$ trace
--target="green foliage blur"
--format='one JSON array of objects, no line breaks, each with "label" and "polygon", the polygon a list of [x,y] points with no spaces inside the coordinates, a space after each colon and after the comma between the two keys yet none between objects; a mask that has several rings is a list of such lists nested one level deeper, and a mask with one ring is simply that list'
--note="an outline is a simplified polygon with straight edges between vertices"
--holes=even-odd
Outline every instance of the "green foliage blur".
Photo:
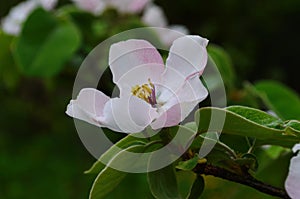
[{"label": "green foliage blur", "polygon": [[[44,63],[52,64],[47,52],[38,56],[29,54],[23,57],[28,51],[24,43],[36,35],[25,34],[15,42],[11,42],[14,38],[0,32],[0,99],[1,103],[0,116],[0,198],[7,199],[27,198],[64,199],[69,198],[76,199],[88,198],[89,191],[95,176],[83,174],[92,164],[95,160],[86,150],[78,137],[72,120],[64,113],[67,105],[72,96],[72,88],[74,79],[82,61],[93,47],[106,38],[124,30],[143,26],[137,16],[119,16],[114,10],[110,10],[98,19],[89,14],[74,12],[67,16],[62,15],[56,18],[49,14],[37,13],[37,18],[46,17],[49,24],[41,24],[50,28],[42,34],[54,34],[53,38],[54,43],[51,50],[66,47],[56,56],[65,55],[54,64],[57,68],[49,71],[39,68]],[[300,1],[296,0],[276,1],[271,0],[259,1],[199,1],[195,0],[183,1],[160,0],[154,2],[163,8],[171,24],[182,24],[188,27],[192,34],[197,34],[208,38],[210,42],[223,47],[231,59],[236,74],[228,79],[228,89],[232,91],[229,96],[229,104],[245,104],[260,108],[260,104],[254,104],[246,101],[253,96],[245,96],[237,89],[243,87],[245,79],[253,82],[263,79],[271,79],[280,81],[300,92],[300,87],[297,73],[299,36],[300,30],[296,28],[300,21]],[[206,177],[206,188],[201,198],[241,198],[273,198],[244,186],[211,177]],[[144,175],[129,174],[109,198],[131,198],[142,194],[147,198],[152,198]],[[287,169],[291,154],[283,151],[279,156],[275,164],[264,164],[256,175],[272,184],[282,187],[283,175],[273,179],[269,176],[264,175],[264,171],[270,170],[275,173],[277,169]],[[11,7],[21,1],[0,1],[0,18],[5,16]],[[273,160],[263,152],[259,152],[259,158]],[[67,31],[67,35],[54,35],[55,30]],[[60,46],[62,40],[70,39],[68,46]],[[37,45],[48,45],[46,40],[42,39]],[[71,2],[65,1],[59,1],[59,7]],[[17,49],[17,53],[13,54],[11,49]],[[246,98],[239,100],[241,95]],[[106,79],[110,81],[108,74]],[[237,137],[236,142],[241,141]],[[17,68],[16,59],[19,64]]]}]

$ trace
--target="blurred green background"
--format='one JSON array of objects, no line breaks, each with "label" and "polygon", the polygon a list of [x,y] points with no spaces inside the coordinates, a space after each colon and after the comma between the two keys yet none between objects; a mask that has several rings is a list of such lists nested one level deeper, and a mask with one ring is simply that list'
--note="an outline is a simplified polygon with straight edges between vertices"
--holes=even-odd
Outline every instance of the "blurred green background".
[{"label": "blurred green background", "polygon": [[[9,72],[1,69],[0,90],[0,98],[1,102],[0,119],[0,198],[6,199],[23,198],[74,198],[88,198],[89,190],[95,176],[89,176],[82,174],[95,160],[85,149],[77,135],[72,119],[65,115],[66,106],[71,98],[73,82],[81,59],[76,62],[69,62],[62,72],[52,78],[39,78],[25,77],[15,68],[9,68]],[[203,1],[195,0],[183,1],[161,0],[154,2],[163,8],[171,24],[183,24],[193,33],[206,37],[213,43],[220,45],[228,52],[231,57],[238,75],[238,83],[240,87],[245,80],[253,81],[265,78],[278,80],[300,92],[300,87],[298,74],[300,34],[300,0],[294,0],[276,1],[272,0],[252,1],[231,0],[227,1]],[[232,198],[238,198],[240,193],[248,192],[243,198],[267,198],[267,196],[237,184],[231,183],[218,185],[224,181],[212,178],[203,198]],[[130,175],[111,198],[128,198],[132,195],[146,193],[150,199],[149,190],[144,186],[145,182],[144,176]],[[7,14],[10,8],[20,2],[16,0],[6,1],[0,0],[0,18]],[[69,1],[59,1],[60,6]],[[77,52],[81,55],[86,53]]]}]

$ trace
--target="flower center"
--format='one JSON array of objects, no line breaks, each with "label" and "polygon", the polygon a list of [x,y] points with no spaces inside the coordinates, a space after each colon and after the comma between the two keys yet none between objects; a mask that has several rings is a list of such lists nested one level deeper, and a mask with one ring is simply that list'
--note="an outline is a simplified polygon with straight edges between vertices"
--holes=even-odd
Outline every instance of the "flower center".
[{"label": "flower center", "polygon": [[142,99],[153,106],[154,108],[157,103],[156,101],[155,88],[154,84],[152,83],[150,79],[148,79],[148,83],[146,84],[133,86],[131,90],[131,91],[133,95]]}]

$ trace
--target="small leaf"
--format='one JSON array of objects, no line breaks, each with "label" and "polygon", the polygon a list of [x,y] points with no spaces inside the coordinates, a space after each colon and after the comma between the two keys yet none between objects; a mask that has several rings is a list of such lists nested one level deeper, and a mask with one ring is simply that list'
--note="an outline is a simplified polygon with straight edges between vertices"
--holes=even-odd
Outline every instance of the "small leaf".
[{"label": "small leaf", "polygon": [[158,199],[177,199],[181,198],[178,189],[174,168],[171,164],[168,166],[159,170],[151,172],[148,173],[148,180],[150,188],[151,191],[154,197]]},{"label": "small leaf", "polygon": [[48,77],[57,74],[63,67],[66,61],[70,58],[80,45],[81,37],[79,30],[70,21],[60,21],[51,14],[40,8],[38,8],[31,13],[24,25],[20,36],[16,43],[15,56],[17,62],[22,72],[26,75],[31,76]]},{"label": "small leaf", "polygon": [[177,172],[176,173],[176,177],[178,184],[178,189],[180,193],[182,199],[187,198],[188,198],[191,192],[192,187],[195,181],[197,176],[194,172],[190,171],[179,171]]},{"label": "small leaf", "polygon": [[258,163],[257,159],[255,155],[250,153],[245,153],[247,154],[243,154],[241,158],[236,159],[235,162],[239,164],[240,166],[245,167],[252,170],[252,171],[256,171],[258,168]]},{"label": "small leaf", "polygon": [[285,127],[290,128],[292,133],[295,132],[299,133],[300,135],[300,121],[296,120],[291,120],[284,124]]},{"label": "small leaf", "polygon": [[291,151],[287,152],[283,152],[279,154],[279,156],[275,159],[271,158],[265,151],[264,149],[257,149],[256,151],[256,155],[260,164],[257,172],[255,172],[255,176],[256,178],[261,180],[266,183],[279,187],[284,188],[284,183],[288,173],[289,168],[290,160],[293,156],[293,154]]},{"label": "small leaf", "polygon": [[225,50],[220,47],[219,46],[210,44],[208,47],[208,52],[211,57],[214,61],[220,72],[223,80],[226,86],[230,89],[234,88],[235,82],[235,73],[232,65],[232,61],[230,57],[226,52]]},{"label": "small leaf", "polygon": [[108,165],[103,168],[95,180],[92,186],[90,193],[90,199],[100,199],[105,198],[105,196],[116,188],[121,181],[123,180],[127,173],[110,168],[111,165],[122,165],[123,168],[129,169],[130,167],[134,167],[135,163],[135,159],[130,159],[126,154],[127,151],[134,152],[134,153],[143,152],[145,149],[145,145],[134,145],[136,146],[131,146],[115,155],[110,161]]},{"label": "small leaf", "polygon": [[188,199],[200,199],[202,193],[203,193],[205,185],[205,182],[202,176],[201,175],[197,175],[197,177],[192,187],[191,192]]},{"label": "small leaf", "polygon": [[124,149],[126,150],[127,149],[132,146],[146,145],[145,144],[144,139],[139,139],[136,137],[128,135],[129,136],[127,136],[118,142],[109,149],[100,157],[98,161],[95,162],[89,170],[85,171],[86,174],[96,174],[100,172],[105,166],[103,163],[108,161],[114,157]]},{"label": "small leaf", "polygon": [[180,161],[176,167],[176,168],[181,170],[188,171],[192,170],[197,165],[198,161],[199,158],[197,154],[196,153],[195,157],[192,158],[188,160],[184,161]]},{"label": "small leaf", "polygon": [[258,92],[264,102],[268,107],[269,109],[274,111],[279,117],[285,120],[289,120],[293,119],[300,120],[300,99],[296,92],[284,85],[278,82],[265,80],[266,81],[261,81],[255,84],[254,86]]},{"label": "small leaf", "polygon": [[105,167],[99,174],[96,179],[92,186],[92,188],[90,194],[90,199],[101,199],[106,197],[110,192],[114,190],[114,188],[118,186],[119,183],[123,180],[127,173],[120,171],[107,167]]},{"label": "small leaf", "polygon": [[20,79],[20,75],[18,69],[15,65],[15,63],[12,54],[11,47],[14,40],[15,39],[11,36],[6,34],[0,30],[0,74],[1,84],[3,80],[3,82],[7,88],[9,88],[14,89],[17,85]]},{"label": "small leaf", "polygon": [[270,158],[274,159],[278,158],[281,154],[287,151],[287,149],[279,146],[269,146],[269,147],[264,149],[264,151]]}]

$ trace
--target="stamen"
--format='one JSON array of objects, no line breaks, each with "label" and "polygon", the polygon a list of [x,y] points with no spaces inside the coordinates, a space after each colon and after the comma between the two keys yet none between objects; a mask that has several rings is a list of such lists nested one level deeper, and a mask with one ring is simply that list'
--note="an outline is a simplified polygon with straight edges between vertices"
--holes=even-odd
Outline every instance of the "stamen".
[{"label": "stamen", "polygon": [[138,85],[132,87],[131,91],[133,95],[138,97],[142,99],[153,106],[153,107],[155,106],[157,102],[156,103],[155,87],[153,83],[151,81],[149,77],[148,82],[148,84]]}]

